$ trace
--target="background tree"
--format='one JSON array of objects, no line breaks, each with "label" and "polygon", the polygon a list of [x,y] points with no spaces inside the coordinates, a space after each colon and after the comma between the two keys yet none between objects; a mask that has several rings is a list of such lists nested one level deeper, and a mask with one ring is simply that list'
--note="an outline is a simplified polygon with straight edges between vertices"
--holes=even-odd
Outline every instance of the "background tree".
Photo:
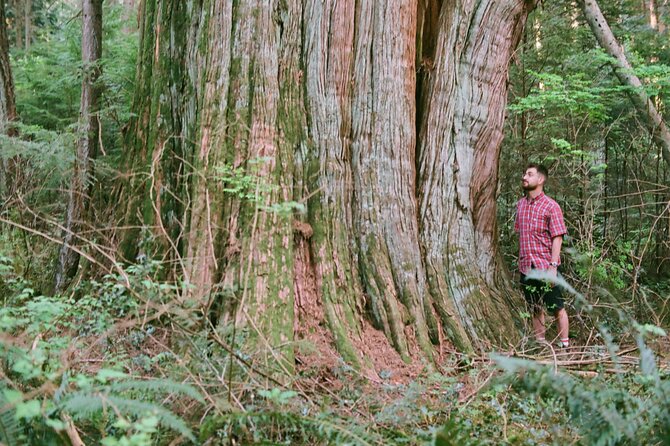
[{"label": "background tree", "polygon": [[86,217],[86,211],[89,206],[92,174],[92,160],[96,157],[100,140],[99,117],[98,113],[99,109],[100,87],[98,83],[101,73],[100,59],[102,54],[102,0],[82,0],[82,55],[83,69],[77,149],[72,180],[69,192],[69,200],[63,234],[63,242],[59,254],[55,277],[56,290],[62,290],[77,271],[80,254],[71,248],[76,242]]},{"label": "background tree", "polygon": [[[6,26],[5,7],[4,2],[0,2],[0,87],[0,133],[5,134],[7,133],[12,134],[11,123],[16,120],[16,112],[14,86],[9,55],[9,45]],[[7,177],[10,171],[9,161],[4,157],[0,157],[0,199],[5,199],[10,182]]]},{"label": "background tree", "polygon": [[[519,49],[517,62],[511,66],[510,117],[506,126],[506,138],[502,149],[499,217],[502,249],[508,262],[514,266],[516,259],[516,237],[512,231],[514,202],[519,198],[519,166],[529,161],[541,161],[551,166],[550,194],[558,199],[566,213],[570,238],[566,246],[567,253],[564,272],[572,283],[584,292],[589,302],[606,307],[611,305],[622,306],[644,319],[650,317],[660,323],[665,313],[661,304],[668,271],[668,170],[660,148],[653,140],[643,117],[637,109],[630,107],[629,94],[645,93],[662,116],[665,112],[665,99],[668,93],[668,71],[667,33],[651,26],[644,2],[622,2],[601,4],[614,33],[625,46],[631,69],[625,72],[640,78],[642,88],[623,87],[613,71],[613,58],[600,49],[577,3],[565,1],[540,6],[530,19]],[[649,304],[644,296],[657,296],[657,304]],[[663,24],[667,17],[659,13],[659,22]]]},{"label": "background tree", "polygon": [[[623,49],[617,41],[599,7],[595,0],[580,1],[585,18],[601,47],[616,61],[614,72],[622,84],[629,87],[631,100],[643,119],[647,124],[652,137],[660,147],[666,163],[670,164],[670,133],[662,117],[644,90],[639,78],[632,72],[632,68],[625,55]],[[655,12],[652,8],[651,25],[654,29],[656,20],[653,19]]]}]

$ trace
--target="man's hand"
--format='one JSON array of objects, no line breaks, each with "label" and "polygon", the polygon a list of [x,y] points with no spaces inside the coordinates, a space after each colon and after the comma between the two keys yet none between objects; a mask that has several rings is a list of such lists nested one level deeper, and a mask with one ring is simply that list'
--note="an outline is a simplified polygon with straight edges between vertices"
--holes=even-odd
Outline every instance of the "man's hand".
[{"label": "man's hand", "polygon": [[549,266],[549,267],[547,270],[547,271],[551,276],[552,277],[556,278],[557,276],[557,267],[555,266]]}]

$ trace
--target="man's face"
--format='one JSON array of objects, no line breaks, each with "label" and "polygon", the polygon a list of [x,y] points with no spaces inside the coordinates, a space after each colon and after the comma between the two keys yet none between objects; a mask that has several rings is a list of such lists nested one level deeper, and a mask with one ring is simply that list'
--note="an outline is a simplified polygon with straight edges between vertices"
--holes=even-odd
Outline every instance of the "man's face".
[{"label": "man's face", "polygon": [[537,172],[536,168],[532,167],[527,169],[524,174],[522,178],[522,183],[523,189],[527,191],[531,191],[536,189],[544,184],[545,180],[544,176]]}]

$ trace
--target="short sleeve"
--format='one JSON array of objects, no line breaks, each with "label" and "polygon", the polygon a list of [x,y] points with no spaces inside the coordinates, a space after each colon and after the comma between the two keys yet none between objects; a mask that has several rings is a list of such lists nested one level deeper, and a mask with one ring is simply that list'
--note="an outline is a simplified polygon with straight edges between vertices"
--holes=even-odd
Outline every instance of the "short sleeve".
[{"label": "short sleeve", "polygon": [[549,213],[549,231],[551,238],[564,235],[568,232],[565,225],[562,211],[559,205],[555,204],[551,209]]},{"label": "short sleeve", "polygon": [[519,203],[517,203],[516,210],[514,225],[514,232],[517,233],[519,232]]}]

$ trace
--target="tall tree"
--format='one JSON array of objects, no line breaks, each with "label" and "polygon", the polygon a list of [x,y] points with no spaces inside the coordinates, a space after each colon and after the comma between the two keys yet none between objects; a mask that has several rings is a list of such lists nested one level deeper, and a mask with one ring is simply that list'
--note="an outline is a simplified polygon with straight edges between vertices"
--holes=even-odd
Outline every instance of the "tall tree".
[{"label": "tall tree", "polygon": [[23,44],[25,31],[23,25],[22,21],[19,17],[23,17],[23,12],[25,8],[22,3],[30,0],[12,0],[12,10],[14,14],[14,18],[12,22],[15,33],[15,39],[16,47],[21,49],[25,47]]},{"label": "tall tree", "polygon": [[656,30],[660,33],[665,33],[665,24],[659,20],[659,10],[658,5],[656,0],[648,0],[647,4],[645,5],[647,10],[647,16],[649,21],[649,25],[651,28]]},{"label": "tall tree", "polygon": [[130,25],[130,19],[136,15],[137,7],[136,0],[120,0],[123,10],[123,18],[126,23],[124,27],[124,32],[130,32],[137,29],[136,25]]},{"label": "tall tree", "polygon": [[[0,1],[0,133],[5,134],[13,134],[10,123],[16,119],[16,112],[14,86],[9,56],[9,47],[5,11],[5,3]],[[8,160],[3,157],[0,161],[0,198],[6,193],[10,182],[6,179],[10,172],[10,168]]]},{"label": "tall tree", "polygon": [[[178,266],[176,273],[189,285],[183,297],[215,312],[219,323],[245,327],[258,346],[291,365],[294,326],[304,322],[303,305],[319,306],[340,354],[353,363],[365,362],[357,346],[367,339],[366,320],[382,332],[406,361],[417,355],[430,358],[433,345],[446,338],[464,351],[517,338],[513,315],[514,302],[496,248],[495,198],[498,160],[506,102],[508,64],[534,0],[448,2],[393,0],[389,3],[321,0],[227,2],[162,0],[142,3],[140,57],[134,118],[127,130],[126,167],[134,173],[119,191],[126,206],[121,223],[130,228],[141,224],[153,230],[155,243],[142,245],[146,254],[162,256]],[[253,173],[255,180],[248,194],[230,194],[237,167]],[[131,261],[138,253],[138,230],[121,234],[121,253]],[[306,213],[292,211],[294,201],[305,205]]]},{"label": "tall tree", "polygon": [[32,0],[24,0],[23,9],[23,25],[24,41],[25,49],[29,51],[32,41],[32,33],[33,35],[32,26]]},{"label": "tall tree", "polygon": [[71,247],[78,242],[78,234],[83,226],[89,202],[89,194],[92,175],[92,160],[96,157],[100,138],[99,117],[98,118],[100,89],[98,81],[102,71],[99,62],[102,52],[102,0],[82,0],[82,88],[78,129],[79,136],[77,142],[76,153],[63,234],[63,243],[60,249],[55,277],[55,290],[62,290],[76,273],[80,255]]},{"label": "tall tree", "polygon": [[623,86],[630,87],[629,94],[631,101],[646,124],[653,139],[661,148],[663,159],[670,166],[670,130],[664,121],[662,116],[645,91],[641,81],[635,74],[625,55],[623,47],[619,44],[600,9],[596,0],[580,0],[580,4],[587,22],[599,44],[607,54],[613,58],[613,66],[615,74]]}]

